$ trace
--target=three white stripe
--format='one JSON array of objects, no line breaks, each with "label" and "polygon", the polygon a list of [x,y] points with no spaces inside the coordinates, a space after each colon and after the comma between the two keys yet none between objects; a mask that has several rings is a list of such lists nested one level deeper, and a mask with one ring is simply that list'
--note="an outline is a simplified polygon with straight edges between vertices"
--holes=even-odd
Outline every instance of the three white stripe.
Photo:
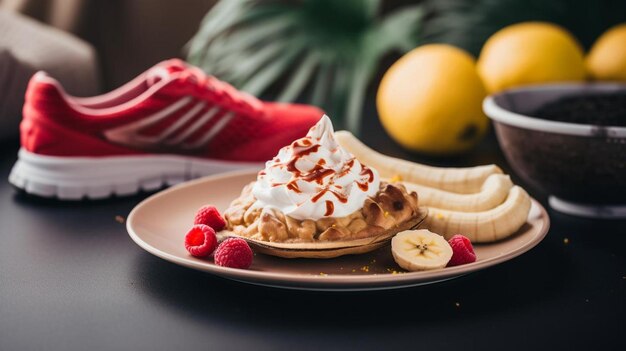
[{"label": "three white stripe", "polygon": [[157,136],[144,136],[140,134],[141,131],[156,124],[175,113],[192,102],[193,98],[188,96],[180,99],[166,108],[144,119],[105,131],[104,134],[110,141],[134,147],[145,148],[153,148],[162,145],[166,145],[170,147],[178,146],[180,148],[189,150],[201,148],[209,143],[218,133],[222,131],[235,116],[235,112],[229,112],[220,119],[196,141],[192,143],[184,143],[185,139],[191,136],[212,120],[222,109],[218,106],[214,106],[207,111],[193,123],[174,138],[168,140],[169,137],[198,115],[206,106],[206,102],[199,102],[167,128]]},{"label": "three white stripe", "polygon": [[219,112],[220,108],[216,106],[210,109],[206,112],[197,120],[193,124],[180,134],[174,139],[166,143],[172,145],[180,144],[184,140],[198,130],[207,123]]},{"label": "three white stripe", "polygon": [[177,130],[188,122],[194,117],[195,117],[198,112],[203,109],[207,105],[202,102],[198,103],[184,115],[179,118],[158,137],[156,141],[160,142],[164,140],[172,134]]},{"label": "three white stripe", "polygon": [[218,121],[215,124],[204,136],[194,143],[186,145],[184,146],[187,148],[193,149],[202,147],[210,142],[219,132],[223,130],[236,114],[234,112],[230,112],[224,116]]}]

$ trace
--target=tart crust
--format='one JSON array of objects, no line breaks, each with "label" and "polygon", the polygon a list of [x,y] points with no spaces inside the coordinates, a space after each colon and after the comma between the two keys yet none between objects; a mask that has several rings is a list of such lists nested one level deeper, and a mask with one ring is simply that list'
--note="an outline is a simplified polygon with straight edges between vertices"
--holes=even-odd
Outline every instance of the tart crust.
[{"label": "tart crust", "polygon": [[245,187],[239,197],[235,199],[224,213],[227,224],[226,229],[237,235],[258,241],[277,243],[313,243],[322,242],[345,241],[376,237],[384,233],[395,230],[401,230],[406,224],[419,216],[418,199],[416,192],[409,193],[402,184],[381,182],[379,190],[373,198],[367,198],[362,208],[345,217],[327,217],[316,220],[298,220],[285,215],[279,210],[268,208],[257,208],[253,206],[256,200],[252,194],[253,181]]}]

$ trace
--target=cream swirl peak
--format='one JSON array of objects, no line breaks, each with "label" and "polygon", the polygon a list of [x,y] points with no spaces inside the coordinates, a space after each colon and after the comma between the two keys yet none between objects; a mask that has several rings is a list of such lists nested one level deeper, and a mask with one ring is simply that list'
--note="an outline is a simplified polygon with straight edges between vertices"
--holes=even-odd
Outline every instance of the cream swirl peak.
[{"label": "cream swirl peak", "polygon": [[310,219],[315,220],[325,217],[344,217],[360,209],[367,198],[375,195],[379,189],[380,179],[377,171],[362,164],[351,154],[341,147],[335,140],[332,124],[328,116],[324,115],[320,121],[310,129],[307,135],[282,148],[276,157],[266,163],[265,169],[260,171],[252,192],[257,200],[253,207],[267,207],[276,209],[293,218],[300,220]]}]

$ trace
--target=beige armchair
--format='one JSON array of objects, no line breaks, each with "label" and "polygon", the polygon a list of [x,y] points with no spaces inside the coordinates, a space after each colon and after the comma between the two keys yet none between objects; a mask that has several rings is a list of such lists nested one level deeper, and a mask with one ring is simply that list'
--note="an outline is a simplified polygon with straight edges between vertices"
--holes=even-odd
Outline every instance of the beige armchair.
[{"label": "beige armchair", "polygon": [[26,86],[31,75],[38,70],[43,70],[48,72],[59,80],[70,94],[85,96],[96,94],[99,90],[100,83],[98,62],[94,48],[87,43],[61,30],[45,25],[25,16],[12,12],[0,10],[0,139],[17,135]]},{"label": "beige armchair", "polygon": [[91,0],[0,0],[0,7],[25,14],[42,22],[71,33],[91,43],[96,49],[102,69],[103,89],[109,90],[122,84],[152,65],[164,59],[184,56],[183,47],[197,30],[202,18],[214,4],[216,0],[109,0],[105,1]]}]

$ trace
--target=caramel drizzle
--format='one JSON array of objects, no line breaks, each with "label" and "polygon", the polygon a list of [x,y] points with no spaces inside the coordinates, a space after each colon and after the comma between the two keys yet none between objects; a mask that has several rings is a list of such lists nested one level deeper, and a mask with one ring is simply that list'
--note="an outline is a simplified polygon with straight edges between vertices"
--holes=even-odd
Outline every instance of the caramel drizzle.
[{"label": "caramel drizzle", "polygon": [[294,144],[294,152],[292,158],[286,163],[286,167],[289,172],[293,173],[296,177],[300,177],[302,173],[296,166],[296,162],[301,159],[301,158],[310,154],[318,151],[321,145],[320,144],[316,144],[309,147],[301,147],[297,140]]},{"label": "caramel drizzle", "polygon": [[372,170],[368,167],[367,166],[362,164],[362,169],[360,173],[361,176],[363,176],[367,175],[368,177],[368,183],[372,183],[374,179],[374,175]]},{"label": "caramel drizzle", "polygon": [[353,158],[349,160],[340,171],[338,174],[338,177],[341,177],[346,175],[350,170],[353,167],[355,159]]},{"label": "caramel drizzle", "polygon": [[309,139],[305,138],[301,138],[301,139],[296,140],[290,145],[294,148],[299,147],[307,147],[312,145],[312,143]]},{"label": "caramel drizzle", "polygon": [[313,168],[313,169],[306,174],[300,177],[302,178],[302,179],[309,182],[313,181],[321,185],[323,184],[323,179],[327,176],[334,174],[336,172],[332,169],[324,168],[324,167],[318,164]]},{"label": "caramel drizzle", "polygon": [[357,185],[362,191],[367,192],[369,188],[369,183],[372,183],[374,179],[374,175],[372,170],[366,166],[362,164],[362,169],[360,173],[360,177],[368,176],[368,180],[367,181],[363,183],[359,182],[356,182]]},{"label": "caramel drizzle", "polygon": [[[294,180],[287,182],[286,186],[288,189],[293,191],[297,193],[301,193],[302,191],[300,190],[298,185],[296,181]],[[274,185],[272,186],[276,186],[278,185]]]},{"label": "caramel drizzle", "polygon": [[[285,183],[276,183],[272,184],[273,187],[286,185],[288,189],[298,193],[302,192],[297,183],[298,178],[308,182],[314,182],[322,186],[324,178],[335,174],[339,177],[346,175],[355,164],[355,158],[350,159],[338,173],[332,169],[323,167],[327,163],[323,158],[309,171],[303,172],[296,167],[296,162],[303,157],[309,155],[318,151],[321,146],[320,144],[313,144],[309,139],[303,138],[293,142],[291,145],[294,148],[293,155],[287,162],[277,164],[277,166],[284,166],[289,172],[293,174],[292,180]],[[347,203],[347,197],[342,193],[332,190],[328,186],[323,188],[312,197],[311,201],[315,203],[328,192],[334,195],[340,203]],[[356,182],[357,186],[363,191],[369,190],[369,183],[373,183],[374,175],[371,169],[363,165],[360,174],[361,177],[368,177],[367,181],[363,182]],[[334,204],[327,200],[326,202],[327,216],[333,213],[334,209]],[[275,162],[279,161],[275,158]]]},{"label": "caramel drizzle", "polygon": [[312,197],[311,201],[314,203],[318,201],[322,196],[328,192],[329,192],[335,196],[339,202],[343,203],[347,203],[347,199],[344,195],[332,190],[331,190],[327,187],[325,187],[314,196]]},{"label": "caramel drizzle", "polygon": [[[283,164],[277,164],[280,165],[284,165],[288,171],[294,175],[294,178],[300,178],[305,181],[310,182],[315,182],[321,185],[324,178],[335,173],[335,170],[322,167],[327,163],[323,159],[318,162],[313,169],[305,173],[304,173],[296,167],[296,162],[305,156],[318,151],[321,146],[320,144],[313,144],[307,139],[301,139],[293,142],[292,146],[294,150],[292,158]],[[297,192],[301,192],[296,183],[297,179],[293,179],[286,183],[276,183],[271,186],[278,186],[286,184],[288,188]]]},{"label": "caramel drizzle", "polygon": [[334,205],[332,201],[326,200],[325,205],[326,203],[326,211],[324,215],[325,216],[329,216],[333,214],[334,210]]}]

